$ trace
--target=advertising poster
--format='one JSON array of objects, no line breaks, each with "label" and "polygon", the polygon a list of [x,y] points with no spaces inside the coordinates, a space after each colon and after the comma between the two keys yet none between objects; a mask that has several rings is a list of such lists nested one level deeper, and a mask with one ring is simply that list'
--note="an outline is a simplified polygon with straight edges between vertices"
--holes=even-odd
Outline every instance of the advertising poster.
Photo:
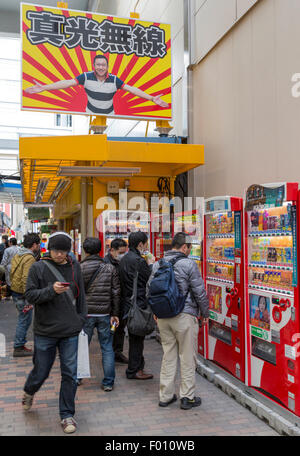
[{"label": "advertising poster", "polygon": [[168,120],[172,119],[171,80],[171,28],[169,24],[142,21],[138,19],[127,19],[104,15],[57,8],[52,8],[22,3],[21,8],[22,65],[22,92],[21,109],[28,110],[71,113],[154,120]]},{"label": "advertising poster", "polygon": [[250,324],[268,331],[270,330],[270,298],[268,297],[250,294]]}]

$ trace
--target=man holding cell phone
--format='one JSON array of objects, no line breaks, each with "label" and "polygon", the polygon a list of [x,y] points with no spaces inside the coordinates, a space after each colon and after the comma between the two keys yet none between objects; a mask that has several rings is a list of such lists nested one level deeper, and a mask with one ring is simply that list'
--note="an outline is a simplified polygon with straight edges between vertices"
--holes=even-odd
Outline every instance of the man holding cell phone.
[{"label": "man holding cell phone", "polygon": [[78,336],[84,325],[87,313],[83,280],[80,265],[77,261],[73,262],[68,253],[71,248],[71,238],[67,233],[59,232],[50,235],[48,246],[49,251],[43,256],[42,260],[34,264],[30,269],[27,281],[25,295],[28,302],[34,305],[35,312],[33,329],[34,333],[34,353],[33,360],[34,368],[30,373],[25,384],[22,404],[25,412],[31,408],[34,396],[48,377],[56,356],[56,348],[59,352],[61,372],[61,386],[59,400],[59,408],[62,426],[65,433],[71,433],[76,431],[76,422],[74,418],[75,410],[75,396],[77,388],[77,360]]}]

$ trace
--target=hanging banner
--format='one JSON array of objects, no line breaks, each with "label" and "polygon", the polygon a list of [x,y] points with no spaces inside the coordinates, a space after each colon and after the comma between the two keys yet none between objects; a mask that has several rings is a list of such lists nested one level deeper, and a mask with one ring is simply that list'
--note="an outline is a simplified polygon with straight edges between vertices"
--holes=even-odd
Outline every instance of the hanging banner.
[{"label": "hanging banner", "polygon": [[152,120],[168,120],[172,119],[171,104],[171,28],[169,24],[140,21],[139,19],[127,19],[92,13],[26,4],[21,4],[22,68],[22,92],[21,109],[51,112],[62,112],[72,114],[84,114]]}]

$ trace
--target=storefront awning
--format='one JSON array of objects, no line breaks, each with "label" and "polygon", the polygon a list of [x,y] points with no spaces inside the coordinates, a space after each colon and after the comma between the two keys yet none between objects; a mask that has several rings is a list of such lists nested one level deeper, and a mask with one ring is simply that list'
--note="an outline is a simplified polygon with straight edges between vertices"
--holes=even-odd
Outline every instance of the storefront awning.
[{"label": "storefront awning", "polygon": [[174,178],[178,175],[204,164],[204,146],[200,145],[160,143],[155,142],[109,141],[106,135],[84,135],[80,136],[39,137],[20,138],[19,153],[23,199],[24,203],[46,203],[53,204],[61,198],[70,185],[74,176],[115,176],[162,177]]}]

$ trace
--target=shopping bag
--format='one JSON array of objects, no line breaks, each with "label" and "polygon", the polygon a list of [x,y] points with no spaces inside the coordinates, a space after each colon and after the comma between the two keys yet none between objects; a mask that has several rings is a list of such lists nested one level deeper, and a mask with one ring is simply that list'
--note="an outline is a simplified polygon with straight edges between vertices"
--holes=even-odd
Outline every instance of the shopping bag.
[{"label": "shopping bag", "polygon": [[78,379],[87,378],[91,377],[90,373],[89,350],[88,337],[86,333],[82,330],[79,335],[78,342],[77,366],[77,377]]}]

